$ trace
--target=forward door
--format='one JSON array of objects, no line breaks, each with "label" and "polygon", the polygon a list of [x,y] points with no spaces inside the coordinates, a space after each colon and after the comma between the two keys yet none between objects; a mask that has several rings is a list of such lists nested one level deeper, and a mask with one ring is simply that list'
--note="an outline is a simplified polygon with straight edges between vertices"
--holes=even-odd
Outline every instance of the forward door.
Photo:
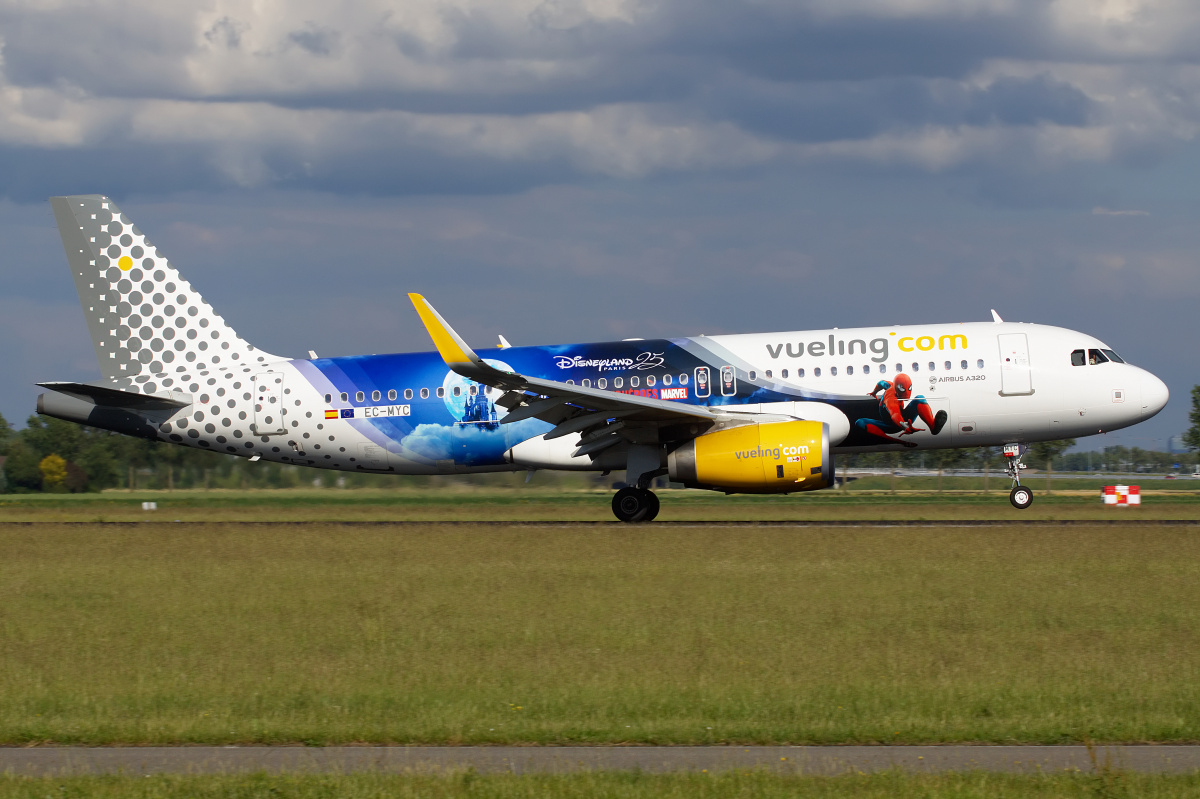
[{"label": "forward door", "polygon": [[1001,371],[1001,387],[1000,392],[1002,396],[1025,395],[1033,394],[1032,379],[1027,337],[1024,332],[998,335]]}]

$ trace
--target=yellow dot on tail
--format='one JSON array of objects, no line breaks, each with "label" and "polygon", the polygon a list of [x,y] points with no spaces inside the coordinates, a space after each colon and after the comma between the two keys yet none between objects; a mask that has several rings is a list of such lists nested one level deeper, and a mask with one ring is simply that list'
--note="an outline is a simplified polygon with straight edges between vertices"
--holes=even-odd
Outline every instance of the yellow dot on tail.
[{"label": "yellow dot on tail", "polygon": [[117,265],[121,271],[129,271],[133,265],[133,260],[128,256],[123,256],[118,260]]}]

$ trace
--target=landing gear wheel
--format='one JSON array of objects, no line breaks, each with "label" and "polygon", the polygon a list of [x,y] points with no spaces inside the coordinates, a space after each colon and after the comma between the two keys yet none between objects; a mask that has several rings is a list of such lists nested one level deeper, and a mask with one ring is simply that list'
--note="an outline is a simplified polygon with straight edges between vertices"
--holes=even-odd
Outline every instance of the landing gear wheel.
[{"label": "landing gear wheel", "polygon": [[614,496],[612,502],[613,512],[620,521],[634,523],[652,520],[657,515],[659,503],[656,496],[648,490],[631,487],[626,487],[619,490]]},{"label": "landing gear wheel", "polygon": [[1010,494],[1010,501],[1013,506],[1018,509],[1026,509],[1032,504],[1033,498],[1033,493],[1029,488],[1022,486],[1018,486],[1013,488]]},{"label": "landing gear wheel", "polygon": [[652,492],[646,489],[645,494],[648,495],[650,508],[648,513],[644,521],[653,521],[658,515],[660,508],[660,503],[658,497]]}]

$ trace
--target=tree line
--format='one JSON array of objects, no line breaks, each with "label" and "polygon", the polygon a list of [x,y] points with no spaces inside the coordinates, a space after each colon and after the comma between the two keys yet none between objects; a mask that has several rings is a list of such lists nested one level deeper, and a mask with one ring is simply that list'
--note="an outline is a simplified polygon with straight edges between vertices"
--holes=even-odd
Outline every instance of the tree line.
[{"label": "tree line", "polygon": [[[108,489],[277,488],[305,486],[380,487],[429,483],[429,478],[370,475],[327,471],[235,457],[197,449],[136,438],[39,415],[29,416],[24,429],[16,430],[0,414],[0,455],[4,460],[0,475],[0,492],[84,492]],[[1131,447],[1111,446],[1092,452],[1065,452],[1076,443],[1073,439],[1033,444],[1024,462],[1030,467],[1057,471],[1115,473],[1191,471],[1198,463],[1196,450],[1200,450],[1200,384],[1192,389],[1191,425],[1183,440],[1192,451],[1185,456]],[[1002,469],[1004,462],[999,447],[984,447],[968,449],[867,453],[838,456],[838,468],[947,469]]]}]

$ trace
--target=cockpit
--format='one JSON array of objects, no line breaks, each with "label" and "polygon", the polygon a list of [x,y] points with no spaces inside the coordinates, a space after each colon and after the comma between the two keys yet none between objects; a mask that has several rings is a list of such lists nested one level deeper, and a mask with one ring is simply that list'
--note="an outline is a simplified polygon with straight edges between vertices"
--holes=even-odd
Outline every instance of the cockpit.
[{"label": "cockpit", "polygon": [[1072,366],[1086,366],[1097,365],[1110,362],[1117,363],[1126,363],[1116,352],[1110,349],[1103,349],[1093,348],[1091,349],[1080,349],[1074,350],[1071,354],[1071,362]]}]

